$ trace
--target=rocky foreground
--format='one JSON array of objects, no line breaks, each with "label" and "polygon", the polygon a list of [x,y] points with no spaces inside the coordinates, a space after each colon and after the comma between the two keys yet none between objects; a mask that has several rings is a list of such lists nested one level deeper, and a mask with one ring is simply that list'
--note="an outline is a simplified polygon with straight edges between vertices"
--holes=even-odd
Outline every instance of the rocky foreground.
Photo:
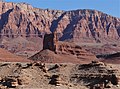
[{"label": "rocky foreground", "polygon": [[67,64],[63,63],[55,64],[45,63],[47,64],[41,63],[19,63],[11,62],[13,63],[4,62],[0,63],[0,89],[120,89],[120,69],[119,71],[120,66],[119,65],[115,65],[109,64],[107,65],[101,62],[93,61],[92,63],[86,64]]}]

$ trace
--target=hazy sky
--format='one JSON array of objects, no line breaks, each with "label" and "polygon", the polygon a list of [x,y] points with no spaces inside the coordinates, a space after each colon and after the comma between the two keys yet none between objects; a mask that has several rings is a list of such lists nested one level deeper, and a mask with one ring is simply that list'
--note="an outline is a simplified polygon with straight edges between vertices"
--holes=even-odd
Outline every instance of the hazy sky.
[{"label": "hazy sky", "polygon": [[12,2],[25,2],[30,4],[35,7],[41,8],[45,9],[44,8],[56,9],[61,10],[69,10],[84,9],[93,9],[98,10],[111,15],[114,16],[119,17],[120,19],[120,0],[7,0],[5,1]]}]

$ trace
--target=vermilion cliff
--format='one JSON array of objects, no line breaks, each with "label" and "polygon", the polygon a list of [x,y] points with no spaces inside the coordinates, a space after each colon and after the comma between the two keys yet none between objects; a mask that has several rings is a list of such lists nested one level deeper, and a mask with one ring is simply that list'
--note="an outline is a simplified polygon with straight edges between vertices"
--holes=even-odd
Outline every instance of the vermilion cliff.
[{"label": "vermilion cliff", "polygon": [[99,42],[103,41],[102,38],[107,39],[119,39],[120,35],[120,19],[111,16],[95,10],[78,10],[68,11],[52,10],[46,9],[46,10],[35,8],[34,8],[30,5],[22,3],[17,4],[13,3],[8,3],[0,2],[0,31],[1,35],[6,35],[6,37],[16,37],[15,34],[28,37],[32,35],[30,34],[35,34],[36,36],[40,35],[41,32],[47,32],[57,30],[57,32],[61,33],[60,38],[60,40],[64,40],[72,38],[77,38],[75,39],[81,38],[79,39],[83,40],[87,38],[88,41],[94,38],[95,41]]},{"label": "vermilion cliff", "polygon": [[[28,4],[22,3],[12,3],[0,2],[0,41],[2,45],[3,46],[4,46],[8,49],[13,51],[13,53],[16,49],[18,51],[22,49],[23,48],[25,48],[30,51],[33,50],[38,50],[38,48],[37,47],[42,45],[43,38],[41,37],[43,36],[45,32],[52,32],[57,31],[59,39],[59,40],[63,41],[68,40],[66,41],[71,41],[80,43],[82,42],[93,43],[93,42],[97,43],[116,42],[120,42],[120,19],[106,14],[99,11],[93,10],[84,10],[86,9],[80,10],[65,11],[57,10],[41,9],[35,8]],[[39,49],[41,48],[43,47],[39,47]],[[17,48],[19,47],[20,49]]]}]

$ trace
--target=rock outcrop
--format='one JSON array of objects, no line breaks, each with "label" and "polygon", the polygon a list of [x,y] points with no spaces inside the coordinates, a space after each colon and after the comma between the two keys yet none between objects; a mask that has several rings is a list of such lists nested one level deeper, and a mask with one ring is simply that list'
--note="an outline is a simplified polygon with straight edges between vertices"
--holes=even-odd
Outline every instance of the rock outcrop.
[{"label": "rock outcrop", "polygon": [[57,46],[56,50],[52,50],[51,48],[51,50],[47,48],[42,50],[39,52],[30,57],[29,59],[36,61],[46,62],[51,63],[88,63],[92,61],[97,59],[95,55],[90,53],[91,52],[88,52],[79,46],[73,43],[65,42],[57,42]]},{"label": "rock outcrop", "polygon": [[108,88],[112,88],[113,85],[118,85],[119,83],[119,76],[120,78],[119,74],[119,70],[115,70],[111,68],[113,67],[108,66],[105,64],[101,62],[93,61],[92,63],[80,65],[73,69],[72,73],[73,71],[73,73],[71,77],[71,80],[74,84],[75,82],[78,83],[82,83],[79,81],[84,81],[82,82],[87,83],[85,84],[91,88],[89,89],[101,89]]},{"label": "rock outcrop", "polygon": [[[99,62],[93,61],[92,63],[84,64],[73,64],[69,63],[65,64],[65,63],[56,64],[48,63],[44,64],[39,62],[29,63],[17,63],[13,62],[11,63],[9,62],[7,66],[5,62],[0,63],[0,88],[3,89],[17,89],[24,88],[22,89],[28,88],[36,89],[35,88],[41,89],[39,88],[46,89],[58,89],[56,88],[65,89],[70,89],[68,88],[75,89],[108,89],[106,88],[113,89],[119,89],[120,87],[120,73],[119,69],[120,65],[118,65],[116,69],[115,65],[107,65],[101,62]],[[44,71],[45,70],[47,71]]]}]

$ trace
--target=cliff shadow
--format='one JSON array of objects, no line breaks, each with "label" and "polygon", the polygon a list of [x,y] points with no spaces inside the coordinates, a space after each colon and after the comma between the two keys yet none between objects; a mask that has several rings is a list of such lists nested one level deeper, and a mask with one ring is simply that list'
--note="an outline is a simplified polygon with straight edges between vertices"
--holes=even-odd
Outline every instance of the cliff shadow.
[{"label": "cliff shadow", "polygon": [[0,24],[0,34],[1,32],[4,27],[8,22],[9,14],[13,11],[13,7],[12,9],[10,9],[6,12],[1,15]]},{"label": "cliff shadow", "polygon": [[72,18],[72,20],[67,26],[64,30],[63,32],[63,36],[58,40],[62,41],[67,40],[72,38],[74,33],[75,26],[73,25],[75,25],[79,22],[78,21],[82,19],[82,17],[78,18],[80,19],[76,19]]},{"label": "cliff shadow", "polygon": [[50,31],[53,32],[54,32],[58,26],[59,21],[63,18],[66,13],[65,11],[59,18],[58,16],[58,19],[52,21],[52,26],[51,24]]}]

